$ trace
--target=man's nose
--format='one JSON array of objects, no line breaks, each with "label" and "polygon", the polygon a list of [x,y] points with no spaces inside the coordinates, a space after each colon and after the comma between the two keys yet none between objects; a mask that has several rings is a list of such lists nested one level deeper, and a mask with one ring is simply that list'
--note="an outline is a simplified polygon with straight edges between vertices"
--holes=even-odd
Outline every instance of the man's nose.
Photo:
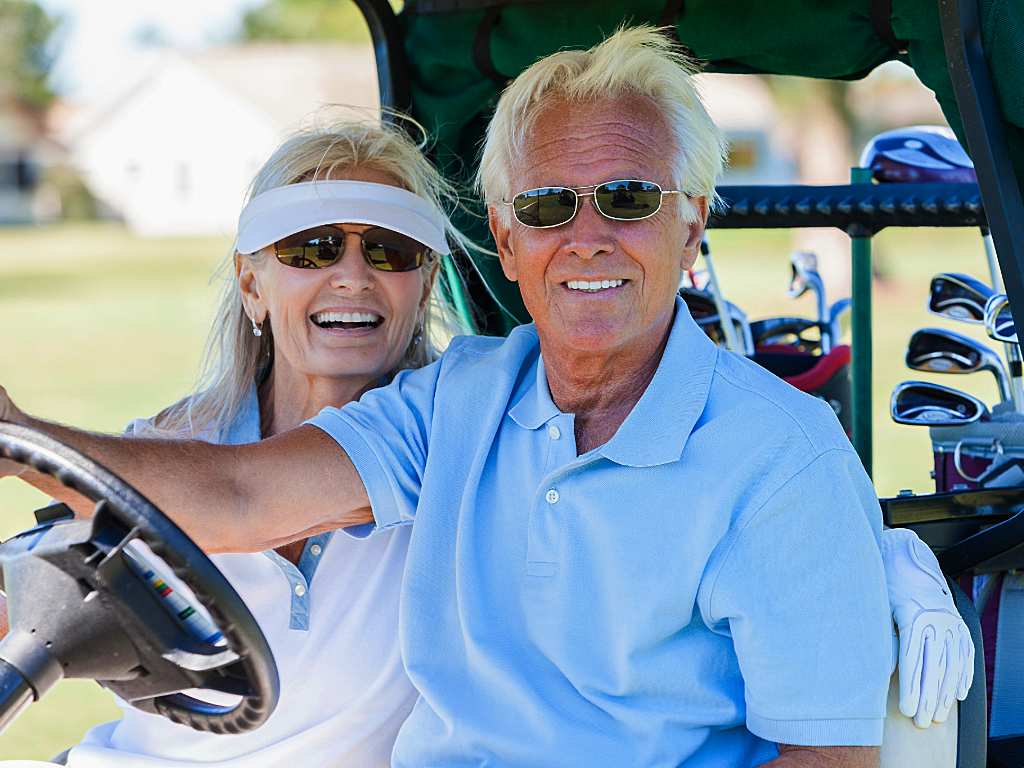
[{"label": "man's nose", "polygon": [[615,246],[614,240],[611,236],[610,229],[613,222],[598,211],[593,194],[581,197],[576,215],[568,226],[568,239],[563,249],[580,258],[588,260],[600,254],[612,252]]},{"label": "man's nose", "polygon": [[354,233],[346,233],[343,250],[338,260],[327,269],[331,269],[330,282],[332,287],[358,292],[369,290],[375,285],[375,277],[373,271],[363,254],[361,237]]}]

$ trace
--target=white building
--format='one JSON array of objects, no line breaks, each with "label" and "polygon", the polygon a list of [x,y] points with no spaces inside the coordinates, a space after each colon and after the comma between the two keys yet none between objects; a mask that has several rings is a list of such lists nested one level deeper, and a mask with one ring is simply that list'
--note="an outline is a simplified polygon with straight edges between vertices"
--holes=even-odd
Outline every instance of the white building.
[{"label": "white building", "polygon": [[368,46],[257,44],[231,46],[193,54],[170,51],[159,52],[149,73],[112,103],[83,111],[69,126],[65,140],[89,190],[140,235],[153,236],[233,233],[252,176],[286,135],[309,120],[376,114],[379,101],[372,50]]}]

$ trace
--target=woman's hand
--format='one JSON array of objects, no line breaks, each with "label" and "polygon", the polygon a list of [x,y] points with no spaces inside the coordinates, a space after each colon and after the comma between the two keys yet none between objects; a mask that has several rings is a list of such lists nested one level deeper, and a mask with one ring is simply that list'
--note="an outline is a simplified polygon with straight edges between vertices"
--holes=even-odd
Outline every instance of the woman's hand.
[{"label": "woman's hand", "polygon": [[[13,404],[4,388],[0,386],[0,420],[22,423],[26,422],[26,416]],[[26,465],[11,461],[0,457],[0,478],[4,477],[21,475],[28,467]]]}]

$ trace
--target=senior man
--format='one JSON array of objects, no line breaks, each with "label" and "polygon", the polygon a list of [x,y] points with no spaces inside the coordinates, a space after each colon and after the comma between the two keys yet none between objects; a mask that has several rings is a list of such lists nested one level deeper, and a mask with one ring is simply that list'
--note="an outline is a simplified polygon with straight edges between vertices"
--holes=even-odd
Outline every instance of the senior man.
[{"label": "senior man", "polygon": [[[457,338],[440,363],[399,377],[342,410],[327,409],[304,427],[246,447],[93,436],[31,420],[0,396],[0,416],[44,428],[93,455],[139,487],[209,551],[256,551],[341,526],[358,535],[415,520],[402,599],[404,663],[422,696],[401,732],[393,755],[396,766],[732,765],[868,765],[877,760],[890,666],[890,618],[879,548],[880,516],[873,489],[830,409],[706,339],[675,295],[681,272],[695,261],[724,146],[692,87],[689,66],[655,31],[620,31],[591,51],[559,53],[532,66],[502,96],[484,148],[480,178],[502,267],[519,285],[534,322],[501,339]],[[51,482],[27,472],[23,476],[43,488]]]}]

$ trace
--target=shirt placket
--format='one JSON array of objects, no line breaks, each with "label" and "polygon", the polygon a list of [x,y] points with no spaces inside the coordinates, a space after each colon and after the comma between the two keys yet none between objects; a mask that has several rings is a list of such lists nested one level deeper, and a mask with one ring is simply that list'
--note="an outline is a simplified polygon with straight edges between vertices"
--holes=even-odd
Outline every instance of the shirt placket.
[{"label": "shirt placket", "polygon": [[277,564],[288,581],[290,589],[290,611],[289,630],[309,631],[310,599],[309,595],[310,585],[331,534],[327,533],[308,538],[299,562],[298,567],[272,549],[262,553]]},{"label": "shirt placket", "polygon": [[565,483],[568,474],[567,466],[576,460],[573,426],[573,416],[561,413],[539,428],[538,438],[548,441],[547,457],[543,472],[543,479],[535,492],[529,520],[526,572],[528,576],[549,577],[556,575],[558,568],[558,556],[562,527],[568,504]]}]

